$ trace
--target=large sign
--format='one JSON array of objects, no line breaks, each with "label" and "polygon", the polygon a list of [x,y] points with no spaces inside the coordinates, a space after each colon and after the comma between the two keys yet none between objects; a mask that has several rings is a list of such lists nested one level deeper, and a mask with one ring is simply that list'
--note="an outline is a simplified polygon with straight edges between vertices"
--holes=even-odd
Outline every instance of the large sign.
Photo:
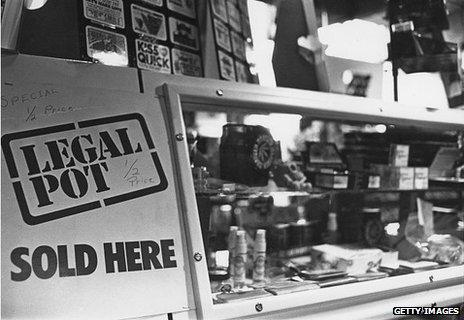
[{"label": "large sign", "polygon": [[[49,127],[10,133],[2,136],[2,149],[23,221],[30,225],[42,223],[91,210],[124,202],[153,193],[164,191],[169,186],[144,118],[138,113],[67,123]],[[140,164],[151,171],[151,176],[141,178],[139,171]],[[119,168],[122,158],[127,169],[126,174],[114,174]],[[137,155],[133,163],[127,162],[133,155]],[[113,192],[113,185],[118,185],[118,192]],[[141,163],[147,159],[154,163]],[[125,169],[118,173],[124,173]]]},{"label": "large sign", "polygon": [[50,85],[24,84],[16,86],[2,86],[2,220],[2,317],[37,318],[62,317],[107,318],[129,318],[183,311],[194,307],[187,291],[189,278],[188,268],[185,264],[178,203],[174,185],[174,175],[166,128],[161,107],[155,99],[136,93],[58,87]]}]

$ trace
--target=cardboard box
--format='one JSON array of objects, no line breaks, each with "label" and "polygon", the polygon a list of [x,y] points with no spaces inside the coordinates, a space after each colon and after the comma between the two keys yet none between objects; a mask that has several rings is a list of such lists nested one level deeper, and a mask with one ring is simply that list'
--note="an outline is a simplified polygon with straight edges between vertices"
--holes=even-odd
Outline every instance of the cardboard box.
[{"label": "cardboard box", "polygon": [[407,167],[408,165],[409,153],[409,145],[391,144],[390,146],[389,163],[391,166],[396,167]]},{"label": "cardboard box", "polygon": [[348,174],[340,173],[330,173],[320,172],[315,174],[315,178],[314,185],[318,187],[333,189],[347,189],[348,187],[348,182],[349,178]]},{"label": "cardboard box", "polygon": [[412,167],[395,167],[393,171],[392,182],[392,187],[396,189],[403,190],[410,190],[414,189],[414,168]]},{"label": "cardboard box", "polygon": [[316,265],[320,264],[323,267],[327,267],[346,272],[349,274],[360,274],[365,273],[371,270],[375,270],[381,263],[384,253],[382,250],[375,248],[363,248],[355,246],[345,245],[338,245],[322,244],[324,245],[313,246],[312,249],[311,256]]},{"label": "cardboard box", "polygon": [[415,171],[413,167],[395,167],[384,165],[372,165],[371,168],[372,171],[380,176],[380,187],[383,189],[414,190],[414,171]]},{"label": "cardboard box", "polygon": [[426,167],[415,167],[414,170],[414,189],[428,189],[429,171],[430,170]]}]

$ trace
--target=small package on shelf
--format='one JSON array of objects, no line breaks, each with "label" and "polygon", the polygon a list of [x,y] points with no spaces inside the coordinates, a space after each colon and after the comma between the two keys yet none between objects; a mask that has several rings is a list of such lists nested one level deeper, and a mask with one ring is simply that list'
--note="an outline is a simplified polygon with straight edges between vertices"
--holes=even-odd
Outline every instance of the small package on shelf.
[{"label": "small package on shelf", "polygon": [[380,176],[380,187],[383,189],[406,190],[410,190],[414,189],[414,176],[415,168],[411,167],[395,167],[384,165],[375,164],[370,167],[372,171]]},{"label": "small package on shelf", "polygon": [[322,245],[313,246],[311,254],[312,258],[316,265],[328,267],[349,273],[350,274],[361,274],[375,269],[380,265],[383,255],[382,250],[375,248],[364,248],[348,245],[336,245],[324,244]]},{"label": "small package on shelf", "polygon": [[27,54],[88,61],[97,61],[104,64],[120,66],[129,66],[128,31],[123,0],[113,0],[109,1],[97,0],[70,0],[66,1],[50,0],[43,1],[43,5],[34,10],[24,9],[22,13],[20,30],[19,31],[17,48],[19,52]]},{"label": "small package on shelf", "polygon": [[415,167],[414,170],[414,189],[428,189],[429,171],[430,170],[426,167]]},{"label": "small package on shelf", "polygon": [[310,142],[306,142],[306,150],[302,154],[305,170],[308,177],[315,187],[319,187],[333,189],[348,189],[348,173],[346,170],[346,166],[342,160],[335,144],[331,143]]},{"label": "small package on shelf", "polygon": [[408,166],[409,158],[409,145],[393,144],[390,145],[389,163],[391,166],[396,167],[406,167]]},{"label": "small package on shelf", "polygon": [[321,172],[316,173],[314,180],[314,185],[318,187],[333,189],[347,189],[348,187],[349,176],[347,172],[338,172],[328,169],[321,169]]},{"label": "small package on shelf", "polygon": [[380,189],[380,176],[369,172],[361,171],[351,171],[349,175],[348,184],[348,188],[351,190],[376,189]]}]

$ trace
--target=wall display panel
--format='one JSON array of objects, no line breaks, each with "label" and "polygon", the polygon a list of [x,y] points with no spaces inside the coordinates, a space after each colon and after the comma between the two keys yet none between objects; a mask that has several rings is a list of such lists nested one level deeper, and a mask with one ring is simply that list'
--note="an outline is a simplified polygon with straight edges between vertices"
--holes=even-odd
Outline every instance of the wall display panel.
[{"label": "wall display panel", "polygon": [[[251,33],[249,29],[249,19],[246,1],[220,0],[207,0],[206,28],[204,31],[206,41],[215,43],[213,45],[207,44],[204,49],[206,77],[217,78],[224,80],[240,82],[253,82],[246,56],[246,48],[251,46]],[[216,59],[217,64],[215,64],[208,59]],[[239,71],[234,67],[239,65]],[[245,27],[241,27],[243,23]]]},{"label": "wall display panel", "polygon": [[[45,2],[42,6],[34,10],[22,9],[22,19],[19,28],[18,44],[17,49],[22,53],[95,62],[116,66],[128,66],[163,73],[174,72],[172,53],[172,49],[182,49],[201,58],[200,53],[200,41],[198,31],[198,22],[194,1],[132,0],[128,1],[116,0],[77,0],[63,1],[51,0]],[[203,70],[199,71],[194,76],[203,76]]]}]

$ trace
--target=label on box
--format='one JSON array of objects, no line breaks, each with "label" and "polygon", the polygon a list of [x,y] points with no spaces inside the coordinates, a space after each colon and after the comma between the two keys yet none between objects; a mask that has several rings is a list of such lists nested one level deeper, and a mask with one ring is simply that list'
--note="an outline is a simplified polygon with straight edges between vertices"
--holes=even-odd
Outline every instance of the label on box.
[{"label": "label on box", "polygon": [[414,168],[408,167],[401,167],[397,168],[399,174],[398,181],[398,189],[403,190],[412,190],[414,187]]},{"label": "label on box", "polygon": [[352,274],[362,274],[374,269],[380,265],[380,262],[383,256],[383,252],[379,249],[373,248],[364,248],[353,245],[334,245],[325,244],[313,246],[312,249],[311,254],[314,261],[321,261],[324,265],[328,264],[332,268]]},{"label": "label on box", "polygon": [[227,1],[226,4],[227,4],[228,20],[229,23],[232,28],[239,32],[241,31],[241,20],[240,13],[235,3],[231,1]]},{"label": "label on box", "polygon": [[228,21],[226,4],[225,0],[212,0],[210,1],[211,5],[213,14],[221,19],[222,21],[227,23]]},{"label": "label on box", "polygon": [[231,47],[229,31],[226,25],[224,24],[220,21],[216,19],[212,19],[214,20],[214,28],[217,45],[222,48],[229,52],[231,51]]},{"label": "label on box", "polygon": [[198,32],[197,27],[184,21],[170,17],[169,20],[170,38],[172,43],[182,46],[195,50],[198,50],[199,46]]},{"label": "label on box", "polygon": [[348,186],[348,176],[344,175],[334,175],[333,182],[334,180],[333,187],[335,189],[346,189]]},{"label": "label on box", "polygon": [[376,189],[380,188],[380,176],[376,175],[370,175],[368,179],[368,189]]},{"label": "label on box", "polygon": [[167,73],[171,73],[171,66],[170,59],[169,48],[165,46],[155,44],[138,39],[135,40],[136,52],[137,66],[138,68]]},{"label": "label on box", "polygon": [[235,56],[236,57],[242,60],[246,60],[246,56],[245,49],[244,41],[241,36],[237,33],[233,31],[231,31],[231,35],[233,52]]},{"label": "label on box", "polygon": [[237,81],[247,83],[248,81],[248,77],[247,68],[245,65],[238,61],[235,61],[235,65]]},{"label": "label on box", "polygon": [[218,55],[220,70],[220,74],[224,79],[234,81],[236,80],[234,66],[234,62],[232,58],[228,55],[222,52],[223,51],[218,51]]},{"label": "label on box", "polygon": [[427,167],[418,167],[414,168],[414,189],[428,189],[429,171]]},{"label": "label on box", "polygon": [[132,21],[132,26],[134,31],[140,33],[148,35],[160,40],[167,40],[167,35],[164,15],[155,11],[149,10],[143,7],[133,4],[131,5]]},{"label": "label on box", "polygon": [[83,3],[84,16],[88,19],[96,21],[106,25],[114,26],[124,28],[125,26],[123,3],[123,0],[84,0]]},{"label": "label on box", "polygon": [[193,18],[195,18],[196,14],[195,9],[195,4],[194,0],[167,0],[167,5],[169,9],[180,14]]},{"label": "label on box", "polygon": [[407,167],[408,165],[409,153],[409,145],[392,144],[390,147],[390,164],[395,167]]},{"label": "label on box", "polygon": [[163,2],[162,0],[141,0],[152,5],[158,6],[162,6]]},{"label": "label on box", "polygon": [[172,50],[172,54],[173,68],[174,74],[201,77],[202,75],[201,59],[198,55],[189,53],[175,48]]},{"label": "label on box", "polygon": [[86,26],[86,35],[87,55],[91,58],[99,61],[103,64],[121,66],[127,66],[128,64],[127,42],[125,36],[120,34],[96,28],[91,26]]}]

